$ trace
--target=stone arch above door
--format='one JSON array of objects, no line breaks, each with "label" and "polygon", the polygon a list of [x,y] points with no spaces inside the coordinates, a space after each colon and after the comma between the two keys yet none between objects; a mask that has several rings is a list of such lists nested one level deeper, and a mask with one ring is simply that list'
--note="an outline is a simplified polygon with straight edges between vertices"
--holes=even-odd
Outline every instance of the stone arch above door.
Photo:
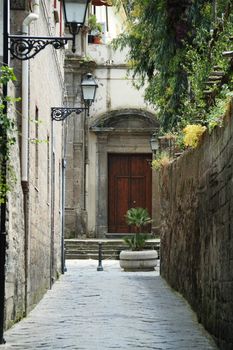
[{"label": "stone arch above door", "polygon": [[108,232],[108,154],[114,153],[119,154],[127,153],[128,154],[151,154],[150,139],[153,133],[158,130],[159,123],[155,116],[151,113],[143,110],[131,109],[121,109],[123,110],[112,111],[99,116],[91,124],[89,130],[92,134],[93,132],[96,136],[96,195],[95,199],[96,203],[96,237],[105,237]]},{"label": "stone arch above door", "polygon": [[97,117],[90,127],[90,130],[96,132],[101,132],[130,130],[140,132],[149,132],[151,135],[159,127],[159,123],[154,114],[150,112],[142,110],[134,109],[123,109],[121,110],[111,111]]}]

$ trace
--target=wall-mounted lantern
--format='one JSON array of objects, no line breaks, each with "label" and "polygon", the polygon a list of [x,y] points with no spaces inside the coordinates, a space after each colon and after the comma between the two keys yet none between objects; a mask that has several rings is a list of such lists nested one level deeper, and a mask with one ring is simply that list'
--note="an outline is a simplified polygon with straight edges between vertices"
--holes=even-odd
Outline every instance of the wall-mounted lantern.
[{"label": "wall-mounted lantern", "polygon": [[159,146],[158,134],[157,133],[153,133],[151,138],[150,141],[151,149],[154,154],[158,151],[159,147]]},{"label": "wall-mounted lantern", "polygon": [[87,73],[85,77],[83,79],[81,83],[82,98],[84,102],[85,107],[76,107],[72,108],[64,107],[52,107],[51,110],[51,116],[52,120],[61,121],[65,119],[72,113],[80,114],[84,111],[87,111],[87,115],[89,116],[89,109],[95,98],[96,92],[97,87],[98,89],[98,85],[96,81],[93,77],[91,73]]},{"label": "wall-mounted lantern", "polygon": [[[80,29],[84,24],[88,6],[90,0],[63,0],[63,6],[65,18],[65,26],[68,27],[70,33],[73,37],[45,37],[43,36],[39,37],[19,35],[14,35],[8,34],[8,30],[4,35],[7,35],[7,40],[10,39],[10,52],[13,58],[16,58],[20,60],[27,60],[32,58],[47,46],[52,45],[56,49],[62,48],[66,45],[68,41],[72,41],[72,51],[75,52],[75,38],[78,33]],[[8,0],[4,0],[4,12],[9,16]],[[8,18],[6,18],[6,23],[8,23]]]},{"label": "wall-mounted lantern", "polygon": [[68,27],[70,34],[73,36],[72,51],[75,52],[75,37],[79,32],[80,28],[84,26],[88,5],[90,1],[91,0],[63,0],[63,5],[65,21],[65,26]]}]

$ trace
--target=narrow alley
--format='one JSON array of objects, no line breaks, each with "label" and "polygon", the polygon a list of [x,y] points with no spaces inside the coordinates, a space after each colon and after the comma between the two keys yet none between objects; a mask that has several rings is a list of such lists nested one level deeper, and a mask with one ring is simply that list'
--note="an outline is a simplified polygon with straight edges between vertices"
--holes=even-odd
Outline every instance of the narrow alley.
[{"label": "narrow alley", "polygon": [[216,349],[214,344],[200,324],[196,320],[195,316],[184,299],[172,291],[166,283],[159,275],[158,269],[154,272],[139,272],[133,273],[120,271],[119,261],[103,261],[104,272],[97,272],[97,261],[91,260],[67,260],[67,273],[59,279],[27,318],[18,323],[5,333],[6,344],[1,346],[0,350],[18,349],[22,350],[33,349],[44,349],[97,350],[124,349],[131,350],[140,349],[144,350],[153,349],[161,350],[168,349],[192,349],[205,350]]}]

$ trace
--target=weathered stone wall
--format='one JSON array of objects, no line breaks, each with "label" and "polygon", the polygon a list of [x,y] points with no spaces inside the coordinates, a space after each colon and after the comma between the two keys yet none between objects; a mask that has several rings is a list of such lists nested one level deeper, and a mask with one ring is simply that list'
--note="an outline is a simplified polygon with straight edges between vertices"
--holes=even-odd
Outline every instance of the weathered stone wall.
[{"label": "weathered stone wall", "polygon": [[[24,255],[25,247],[25,241],[23,205],[23,196],[20,178],[19,174],[20,174],[19,149],[19,140],[17,134],[15,134],[16,142],[11,149],[8,176],[8,183],[10,183],[12,189],[8,196],[7,205],[7,214],[6,227],[7,233],[6,270],[5,293],[5,322],[8,329],[14,322],[20,319],[25,315],[25,253]],[[13,84],[8,84],[8,92],[10,96],[14,96],[15,92]],[[13,108],[10,107],[8,111],[8,115],[12,120],[14,117]]]},{"label": "weathered stone wall", "polygon": [[232,107],[225,119],[224,127],[215,129],[211,135],[205,134],[198,149],[185,152],[182,156],[161,172],[160,184],[161,198],[162,231],[161,236],[161,274],[169,282],[172,287],[182,293],[196,312],[199,320],[213,336],[219,345],[220,349],[228,350],[233,349],[233,151],[233,116]]},{"label": "weathered stone wall", "polygon": [[[13,148],[11,160],[17,180],[8,199],[7,232],[5,307],[5,328],[9,327],[21,318],[34,307],[61,272],[61,171],[63,139],[62,128],[62,122],[51,122],[51,107],[59,107],[63,105],[64,80],[63,64],[64,60],[64,50],[55,50],[48,46],[33,59],[29,61],[29,92],[28,96],[29,108],[28,163],[28,180],[21,185],[21,128],[22,122],[21,101],[11,110],[15,117],[18,130],[17,141]],[[30,35],[41,36],[59,35],[60,25],[56,24],[53,14],[54,1],[42,0],[40,4],[40,12],[38,20],[30,24]],[[13,59],[9,64],[14,67],[17,80],[14,84],[15,89],[10,90],[9,95],[22,96],[21,89],[21,62]],[[28,15],[28,11],[16,11],[11,14],[11,33],[15,33],[22,28],[23,19]]]},{"label": "weathered stone wall", "polygon": [[[28,261],[27,292],[27,304],[28,310],[31,310],[39,301],[61,271],[61,261],[60,257],[61,249],[61,175],[62,149],[63,142],[62,137],[62,122],[51,122],[51,107],[59,107],[63,105],[63,95],[64,89],[63,70],[64,50],[54,50],[52,47],[48,46],[37,55],[34,59],[29,61],[30,67],[30,85],[29,108],[30,117],[29,134],[29,171],[28,184],[29,188],[28,205],[28,244],[29,248]],[[31,24],[31,35],[44,35],[46,36],[59,35],[59,24],[56,25],[53,14],[53,1],[41,1],[39,19]]]}]

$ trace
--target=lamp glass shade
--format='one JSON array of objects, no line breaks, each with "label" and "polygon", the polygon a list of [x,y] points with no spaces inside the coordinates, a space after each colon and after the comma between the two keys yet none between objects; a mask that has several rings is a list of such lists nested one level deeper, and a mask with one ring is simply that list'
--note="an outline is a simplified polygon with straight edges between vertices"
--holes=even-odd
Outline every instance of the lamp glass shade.
[{"label": "lamp glass shade", "polygon": [[97,90],[98,85],[93,77],[91,73],[88,73],[82,81],[81,85],[82,95],[84,102],[89,104],[89,105],[94,101],[96,93],[96,88]]},{"label": "lamp glass shade", "polygon": [[158,150],[159,146],[158,137],[157,137],[154,135],[153,134],[150,140],[150,142],[151,148],[153,152]]},{"label": "lamp glass shade", "polygon": [[75,23],[79,26],[81,26],[84,24],[89,0],[63,0],[63,4],[64,10],[65,20],[66,24]]}]

